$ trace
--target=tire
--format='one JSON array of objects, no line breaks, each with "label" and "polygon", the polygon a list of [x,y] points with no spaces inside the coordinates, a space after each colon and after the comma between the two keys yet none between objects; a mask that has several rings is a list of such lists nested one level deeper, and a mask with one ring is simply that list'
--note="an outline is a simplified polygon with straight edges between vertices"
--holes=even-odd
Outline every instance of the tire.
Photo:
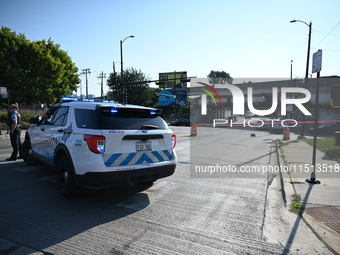
[{"label": "tire", "polygon": [[72,165],[67,156],[63,155],[64,156],[61,156],[57,163],[56,167],[57,173],[57,181],[58,189],[61,195],[65,198],[69,198],[74,196],[77,192],[77,187],[74,181],[73,174],[73,169]]},{"label": "tire", "polygon": [[39,162],[33,155],[33,153],[30,141],[29,140],[25,140],[22,146],[22,156],[25,163],[30,166],[39,164]]}]

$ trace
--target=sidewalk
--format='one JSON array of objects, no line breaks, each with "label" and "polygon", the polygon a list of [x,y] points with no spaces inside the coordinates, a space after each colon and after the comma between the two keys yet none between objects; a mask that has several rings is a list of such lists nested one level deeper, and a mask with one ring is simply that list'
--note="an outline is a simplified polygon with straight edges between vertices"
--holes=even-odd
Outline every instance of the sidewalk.
[{"label": "sidewalk", "polygon": [[[1,130],[0,140],[4,139],[8,139],[8,140],[10,139],[10,135],[5,133],[8,131],[4,130]],[[27,130],[22,130],[21,133],[21,141],[23,142],[25,137],[26,131]]]},{"label": "sidewalk", "polygon": [[3,139],[10,139],[9,136],[9,134],[6,134],[6,130],[3,130],[1,131],[0,140]]},{"label": "sidewalk", "polygon": [[291,140],[287,141],[282,141],[282,146],[284,158],[281,157],[281,165],[285,164],[290,171],[287,173],[283,173],[284,183],[284,189],[286,193],[287,200],[287,206],[290,206],[291,199],[293,194],[297,194],[301,196],[301,205],[305,208],[302,214],[302,219],[320,241],[320,245],[324,245],[330,250],[330,254],[335,254],[340,253],[340,164],[336,161],[328,157],[322,152],[317,149],[316,158],[316,178],[322,184],[309,184],[304,181],[311,178],[311,174],[314,170],[312,163],[312,159],[313,147],[300,140]]}]

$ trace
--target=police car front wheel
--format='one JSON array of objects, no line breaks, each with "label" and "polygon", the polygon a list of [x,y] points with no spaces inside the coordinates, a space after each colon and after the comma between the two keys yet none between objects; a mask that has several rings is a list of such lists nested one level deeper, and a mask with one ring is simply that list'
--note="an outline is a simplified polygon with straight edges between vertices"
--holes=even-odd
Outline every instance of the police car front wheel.
[{"label": "police car front wheel", "polygon": [[29,140],[25,140],[22,146],[22,152],[23,158],[26,164],[29,165],[35,165],[39,163],[39,161],[35,158],[34,158],[32,149],[31,144]]},{"label": "police car front wheel", "polygon": [[57,169],[57,178],[58,188],[60,193],[63,197],[68,198],[74,196],[77,190],[77,188],[73,178],[72,172],[72,165],[67,157],[68,156],[62,156],[59,160],[58,159],[56,171]]}]

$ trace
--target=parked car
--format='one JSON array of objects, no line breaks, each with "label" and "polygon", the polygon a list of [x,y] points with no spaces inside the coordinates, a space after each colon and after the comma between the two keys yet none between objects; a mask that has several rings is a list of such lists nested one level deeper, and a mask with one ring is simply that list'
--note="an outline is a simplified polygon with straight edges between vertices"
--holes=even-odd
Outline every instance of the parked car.
[{"label": "parked car", "polygon": [[272,123],[270,119],[260,119],[256,124],[259,126],[255,128],[257,129],[255,130],[260,130],[269,131],[271,127]]},{"label": "parked car", "polygon": [[237,116],[230,116],[227,118],[229,122],[233,121],[237,121],[238,117],[237,119]]},{"label": "parked car", "polygon": [[170,124],[170,125],[175,126],[190,126],[190,119],[180,119],[178,120],[172,121]]},{"label": "parked car", "polygon": [[283,134],[284,130],[284,126],[282,124],[280,119],[277,119],[273,121],[273,127],[271,123],[270,125],[271,131],[271,133],[274,133]]},{"label": "parked car", "polygon": [[[340,130],[340,126],[338,125],[334,125],[326,124],[324,125],[320,125],[317,129],[317,134],[320,135],[334,135],[335,131],[339,131]],[[313,134],[314,134],[314,128],[308,128],[307,131],[308,133]]]},{"label": "parked car", "polygon": [[247,111],[244,117],[246,119],[247,118],[252,119],[250,118],[256,116],[250,111]]}]

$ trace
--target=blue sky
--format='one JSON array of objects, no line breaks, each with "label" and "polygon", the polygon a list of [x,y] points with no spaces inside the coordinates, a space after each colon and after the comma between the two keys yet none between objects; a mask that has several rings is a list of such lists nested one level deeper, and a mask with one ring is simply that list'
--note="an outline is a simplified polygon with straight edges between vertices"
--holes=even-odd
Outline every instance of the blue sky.
[{"label": "blue sky", "polygon": [[[96,1],[82,0],[60,0],[56,1],[42,0],[0,0],[0,25],[8,27],[18,33],[24,33],[29,40],[51,39],[67,52],[79,69],[90,68],[89,85],[89,94],[100,95],[99,75],[102,71],[107,75],[112,72],[112,61],[116,62],[116,69],[120,71],[120,53],[119,42],[131,34],[136,37],[126,40],[123,45],[124,68],[131,67],[139,69],[153,79],[158,79],[158,72],[188,71],[188,76],[206,77],[213,70],[227,71],[233,78],[270,77],[290,77],[290,61],[293,60],[293,77],[303,78],[305,74],[308,36],[308,26],[302,23],[289,23],[294,19],[302,20],[308,23],[312,21],[312,35],[310,65],[311,74],[312,54],[319,49],[323,49],[323,58],[321,76],[332,75],[340,75],[340,0],[327,0],[323,1],[309,0],[261,1],[243,0],[233,1],[229,0],[193,1],[180,0],[165,1],[153,0],[100,0]],[[82,76],[83,95],[85,91],[85,76]]]}]

